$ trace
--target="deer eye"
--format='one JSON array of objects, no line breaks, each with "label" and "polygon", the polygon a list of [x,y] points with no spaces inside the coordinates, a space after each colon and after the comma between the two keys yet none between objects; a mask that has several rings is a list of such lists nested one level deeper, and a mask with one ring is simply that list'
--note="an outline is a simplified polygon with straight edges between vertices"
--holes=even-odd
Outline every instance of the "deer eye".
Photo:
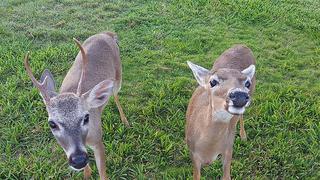
[{"label": "deer eye", "polygon": [[84,118],[83,125],[84,125],[88,124],[89,120],[89,114],[86,114]]},{"label": "deer eye", "polygon": [[210,82],[211,87],[213,87],[219,84],[220,83],[216,80],[214,79],[211,81]]},{"label": "deer eye", "polygon": [[251,83],[248,81],[245,82],[245,87],[248,88],[251,86]]},{"label": "deer eye", "polygon": [[54,122],[52,121],[47,122],[49,123],[50,128],[56,130],[54,129],[58,129],[58,125]]}]

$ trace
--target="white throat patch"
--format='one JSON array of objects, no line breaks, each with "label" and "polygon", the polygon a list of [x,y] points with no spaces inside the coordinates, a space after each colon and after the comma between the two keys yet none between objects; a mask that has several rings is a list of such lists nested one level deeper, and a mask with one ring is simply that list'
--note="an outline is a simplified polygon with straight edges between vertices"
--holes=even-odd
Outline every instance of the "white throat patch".
[{"label": "white throat patch", "polygon": [[215,121],[219,121],[227,123],[230,122],[230,121],[233,116],[233,115],[228,112],[229,111],[224,110],[220,110],[218,111],[214,111],[213,114],[213,118]]}]

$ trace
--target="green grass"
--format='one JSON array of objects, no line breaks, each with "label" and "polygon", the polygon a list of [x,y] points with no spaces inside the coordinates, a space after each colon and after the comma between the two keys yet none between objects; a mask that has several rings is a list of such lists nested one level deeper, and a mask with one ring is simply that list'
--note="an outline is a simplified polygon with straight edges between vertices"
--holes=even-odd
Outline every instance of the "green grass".
[{"label": "green grass", "polygon": [[[252,49],[257,60],[257,89],[254,96],[254,102],[245,114],[245,125],[248,135],[248,142],[243,142],[236,134],[232,165],[232,178],[237,179],[320,179],[320,79],[320,2],[316,0],[277,0],[269,1],[247,0],[222,1],[198,0],[147,1],[116,1],[100,2],[64,0],[41,0],[34,2],[19,0],[5,0],[0,2],[0,118],[0,179],[55,179],[59,177],[65,179],[81,179],[83,174],[71,171],[68,167],[65,154],[53,137],[47,124],[47,114],[43,103],[37,91],[32,85],[23,67],[23,56],[27,51],[31,51],[31,65],[38,78],[45,68],[51,69],[59,85],[70,67],[78,50],[71,38],[75,37],[83,41],[92,34],[107,30],[117,32],[120,38],[120,46],[123,65],[123,83],[120,95],[121,102],[132,128],[128,129],[121,123],[115,103],[111,99],[105,110],[103,117],[104,144],[106,144],[107,172],[111,179],[191,179],[192,169],[189,153],[184,142],[185,113],[189,99],[197,84],[185,62],[189,60],[208,68],[223,51],[236,43],[244,43]],[[203,179],[215,179],[222,176],[221,162],[218,161],[202,170]],[[92,154],[90,158],[93,171],[93,179],[99,178]]]}]

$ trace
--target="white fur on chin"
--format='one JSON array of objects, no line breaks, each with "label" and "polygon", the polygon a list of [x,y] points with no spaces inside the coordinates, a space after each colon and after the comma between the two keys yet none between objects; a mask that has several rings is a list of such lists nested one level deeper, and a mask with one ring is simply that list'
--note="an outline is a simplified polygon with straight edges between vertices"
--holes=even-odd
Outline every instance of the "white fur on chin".
[{"label": "white fur on chin", "polygon": [[69,166],[71,169],[78,172],[84,169],[84,167],[80,169],[77,169],[71,166]]},{"label": "white fur on chin", "polygon": [[239,115],[244,113],[245,112],[245,108],[244,107],[238,108],[237,108],[233,106],[229,106],[228,109],[229,112],[233,114],[238,114]]}]

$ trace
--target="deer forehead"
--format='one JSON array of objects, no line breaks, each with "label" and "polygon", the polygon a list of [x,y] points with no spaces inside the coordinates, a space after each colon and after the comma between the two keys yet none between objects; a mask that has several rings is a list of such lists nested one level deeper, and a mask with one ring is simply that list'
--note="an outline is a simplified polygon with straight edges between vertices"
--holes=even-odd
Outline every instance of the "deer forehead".
[{"label": "deer forehead", "polygon": [[81,117],[85,115],[86,111],[85,105],[83,100],[74,94],[72,93],[68,93],[64,94],[61,94],[55,97],[50,100],[49,114],[50,118],[57,119],[55,120],[61,121],[68,124],[74,124],[74,123],[79,121]]},{"label": "deer forehead", "polygon": [[223,68],[218,70],[210,77],[210,81],[214,79],[218,80],[220,83],[220,85],[213,89],[215,90],[213,91],[215,96],[223,97],[227,97],[226,96],[230,90],[230,89],[239,88],[243,88],[243,80],[244,82],[247,78],[246,75],[243,74],[239,71],[235,69],[229,69]]},{"label": "deer forehead", "polygon": [[233,79],[234,80],[243,81],[247,79],[246,75],[243,74],[239,71],[235,69],[231,69],[223,68],[218,70],[217,70],[215,74],[213,74],[219,78],[219,79],[224,80],[229,80]]}]

